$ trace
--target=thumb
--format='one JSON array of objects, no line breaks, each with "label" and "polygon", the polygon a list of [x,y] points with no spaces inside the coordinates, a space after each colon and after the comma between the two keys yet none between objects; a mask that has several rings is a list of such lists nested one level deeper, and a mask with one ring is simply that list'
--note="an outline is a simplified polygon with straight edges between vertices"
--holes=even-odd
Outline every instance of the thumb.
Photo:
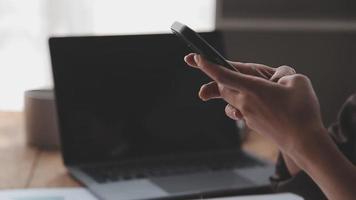
[{"label": "thumb", "polygon": [[278,82],[279,79],[285,76],[296,74],[296,71],[291,67],[284,65],[279,67],[278,67],[273,75],[270,79],[270,80],[274,82]]}]

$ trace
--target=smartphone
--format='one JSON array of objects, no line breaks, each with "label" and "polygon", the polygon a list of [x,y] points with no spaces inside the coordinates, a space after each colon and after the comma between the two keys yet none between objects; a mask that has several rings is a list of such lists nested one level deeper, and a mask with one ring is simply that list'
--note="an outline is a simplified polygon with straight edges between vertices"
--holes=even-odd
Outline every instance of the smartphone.
[{"label": "smartphone", "polygon": [[174,22],[171,27],[172,32],[176,35],[190,47],[194,52],[199,54],[209,61],[215,64],[217,64],[235,71],[237,70],[228,62],[226,60],[222,55],[196,32],[187,26],[179,22]]}]

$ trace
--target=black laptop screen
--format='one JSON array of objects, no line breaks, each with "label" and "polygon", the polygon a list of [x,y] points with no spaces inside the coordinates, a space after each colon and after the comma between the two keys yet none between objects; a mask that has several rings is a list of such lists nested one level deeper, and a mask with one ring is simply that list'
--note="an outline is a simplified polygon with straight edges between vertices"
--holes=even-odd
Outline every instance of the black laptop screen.
[{"label": "black laptop screen", "polygon": [[[204,102],[198,98],[198,92],[201,84],[211,81],[197,70],[187,67],[183,60],[183,56],[190,51],[174,36],[169,34],[151,35],[53,38],[49,39],[53,69],[63,153],[66,164],[105,161],[115,161],[120,162],[134,159],[155,157],[159,156],[231,149],[239,149],[239,139],[234,122],[226,117],[224,113],[225,103],[220,100]],[[221,39],[218,33],[204,33],[203,36],[215,46],[221,49]]]}]

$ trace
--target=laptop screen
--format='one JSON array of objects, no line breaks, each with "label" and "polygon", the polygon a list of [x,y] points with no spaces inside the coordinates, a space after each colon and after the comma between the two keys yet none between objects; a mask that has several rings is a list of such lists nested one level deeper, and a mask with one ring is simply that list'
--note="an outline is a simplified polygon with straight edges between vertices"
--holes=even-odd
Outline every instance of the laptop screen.
[{"label": "laptop screen", "polygon": [[[198,92],[201,85],[211,80],[198,70],[186,66],[182,58],[190,50],[172,34],[149,35],[86,37],[73,37],[51,38],[49,42],[53,67],[55,88],[63,155],[66,164],[102,162],[124,162],[137,159],[212,151],[239,149],[239,136],[234,122],[226,117],[224,111],[225,103],[221,100],[203,102],[198,97]],[[217,31],[201,35],[218,49],[222,50],[221,38]]]}]

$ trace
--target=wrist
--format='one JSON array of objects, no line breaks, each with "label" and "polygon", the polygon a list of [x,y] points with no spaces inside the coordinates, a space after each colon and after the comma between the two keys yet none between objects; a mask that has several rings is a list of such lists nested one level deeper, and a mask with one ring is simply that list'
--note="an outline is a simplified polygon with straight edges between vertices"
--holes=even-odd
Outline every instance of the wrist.
[{"label": "wrist", "polygon": [[356,181],[356,170],[354,166],[342,153],[328,134],[326,130],[321,130],[318,133],[319,137],[315,137],[302,143],[295,145],[294,151],[290,151],[289,155],[296,163],[300,167],[309,175],[325,194],[329,199],[339,199],[341,195],[349,198],[341,198],[342,199],[354,199],[354,189],[352,184]]},{"label": "wrist", "polygon": [[329,135],[327,130],[325,127],[321,127],[321,128],[304,133],[304,137],[299,137],[301,138],[297,140],[293,140],[290,144],[287,150],[286,154],[290,156],[290,157],[301,169],[306,170],[309,168],[310,164],[315,162],[319,159],[325,156],[323,156],[328,150],[333,149],[338,149],[334,143]]}]

